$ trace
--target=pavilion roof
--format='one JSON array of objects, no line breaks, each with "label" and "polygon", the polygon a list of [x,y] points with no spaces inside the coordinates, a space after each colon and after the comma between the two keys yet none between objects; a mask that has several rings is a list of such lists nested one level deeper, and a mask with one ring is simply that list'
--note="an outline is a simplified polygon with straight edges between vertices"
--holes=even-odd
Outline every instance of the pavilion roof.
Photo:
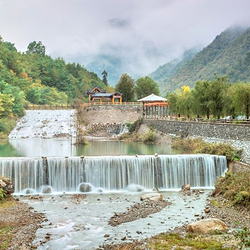
[{"label": "pavilion roof", "polygon": [[167,101],[167,99],[156,95],[154,94],[152,94],[148,96],[138,100],[136,101],[140,102],[163,102]]}]

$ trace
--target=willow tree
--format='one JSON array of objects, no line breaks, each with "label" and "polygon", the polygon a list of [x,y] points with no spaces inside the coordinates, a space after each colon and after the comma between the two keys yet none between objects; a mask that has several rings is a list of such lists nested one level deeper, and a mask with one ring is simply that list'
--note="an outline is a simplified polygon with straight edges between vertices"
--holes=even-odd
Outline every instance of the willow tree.
[{"label": "willow tree", "polygon": [[239,114],[243,114],[245,115],[247,119],[249,119],[250,113],[250,83],[239,83],[232,86],[233,90],[232,92],[233,94],[232,98],[233,98],[234,103],[235,107]]}]

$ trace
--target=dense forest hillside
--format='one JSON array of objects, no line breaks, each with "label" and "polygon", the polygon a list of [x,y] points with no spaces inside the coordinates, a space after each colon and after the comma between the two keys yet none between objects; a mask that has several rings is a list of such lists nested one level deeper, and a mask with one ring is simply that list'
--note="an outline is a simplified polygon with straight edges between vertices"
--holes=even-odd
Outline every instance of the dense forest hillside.
[{"label": "dense forest hillside", "polygon": [[150,77],[158,83],[161,91],[164,91],[165,87],[165,83],[169,82],[172,76],[179,70],[197,54],[199,50],[198,48],[194,48],[185,52],[184,53],[181,58],[175,59],[170,62],[165,64],[161,66],[155,71],[149,75]]},{"label": "dense forest hillside", "polygon": [[171,77],[166,78],[163,89],[161,88],[163,94],[179,88],[184,85],[190,85],[192,88],[197,80],[208,79],[214,79],[215,75],[220,76],[227,75],[229,82],[245,81],[244,82],[250,81],[250,29],[236,27],[234,28],[229,28],[216,37],[211,44],[210,44],[197,54],[189,61],[185,63],[177,70],[173,74],[171,71]]},{"label": "dense forest hillside", "polygon": [[17,96],[18,94],[22,100],[18,101],[22,105],[20,102],[29,102],[35,104],[50,104],[73,103],[86,100],[86,90],[91,88],[97,85],[103,88],[105,87],[104,83],[101,80],[95,73],[87,71],[84,67],[79,64],[71,63],[67,63],[61,58],[54,59],[47,55],[46,56],[45,46],[40,42],[35,42],[30,43],[25,53],[18,52],[13,43],[7,42],[0,37],[0,82],[1,94],[9,94],[9,97],[13,98],[13,102],[17,102]]}]

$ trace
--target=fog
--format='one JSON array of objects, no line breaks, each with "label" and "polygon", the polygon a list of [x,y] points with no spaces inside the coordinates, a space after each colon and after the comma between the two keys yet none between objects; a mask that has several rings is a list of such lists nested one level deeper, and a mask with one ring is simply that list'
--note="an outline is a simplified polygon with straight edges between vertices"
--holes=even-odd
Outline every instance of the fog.
[{"label": "fog", "polygon": [[69,61],[76,61],[86,66],[101,63],[99,58],[107,58],[102,62],[109,63],[111,68],[116,66],[111,59],[118,58],[120,62],[119,66],[121,71],[134,75],[143,75],[151,72],[161,65],[181,55],[184,51],[194,47],[208,45],[217,35],[230,26],[237,25],[250,25],[250,0],[244,0],[127,0],[50,0],[0,0],[0,35],[7,41],[13,42],[19,51],[25,51],[31,41],[41,41],[46,47],[46,53],[54,57],[62,57]]}]

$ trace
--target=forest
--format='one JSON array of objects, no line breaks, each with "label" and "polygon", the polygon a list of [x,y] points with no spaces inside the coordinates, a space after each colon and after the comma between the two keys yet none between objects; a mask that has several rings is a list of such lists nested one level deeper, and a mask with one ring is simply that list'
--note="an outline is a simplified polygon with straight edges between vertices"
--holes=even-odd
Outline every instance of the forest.
[{"label": "forest", "polygon": [[9,115],[19,116],[23,114],[25,105],[29,103],[42,105],[45,104],[71,104],[87,100],[86,91],[87,90],[97,85],[104,89],[106,85],[102,81],[95,73],[87,71],[82,65],[74,63],[67,63],[61,58],[54,59],[50,56],[46,54],[45,46],[40,41],[38,42],[34,41],[29,44],[26,52],[22,53],[17,51],[14,44],[9,42],[5,41],[0,36],[0,96],[0,118]]}]

